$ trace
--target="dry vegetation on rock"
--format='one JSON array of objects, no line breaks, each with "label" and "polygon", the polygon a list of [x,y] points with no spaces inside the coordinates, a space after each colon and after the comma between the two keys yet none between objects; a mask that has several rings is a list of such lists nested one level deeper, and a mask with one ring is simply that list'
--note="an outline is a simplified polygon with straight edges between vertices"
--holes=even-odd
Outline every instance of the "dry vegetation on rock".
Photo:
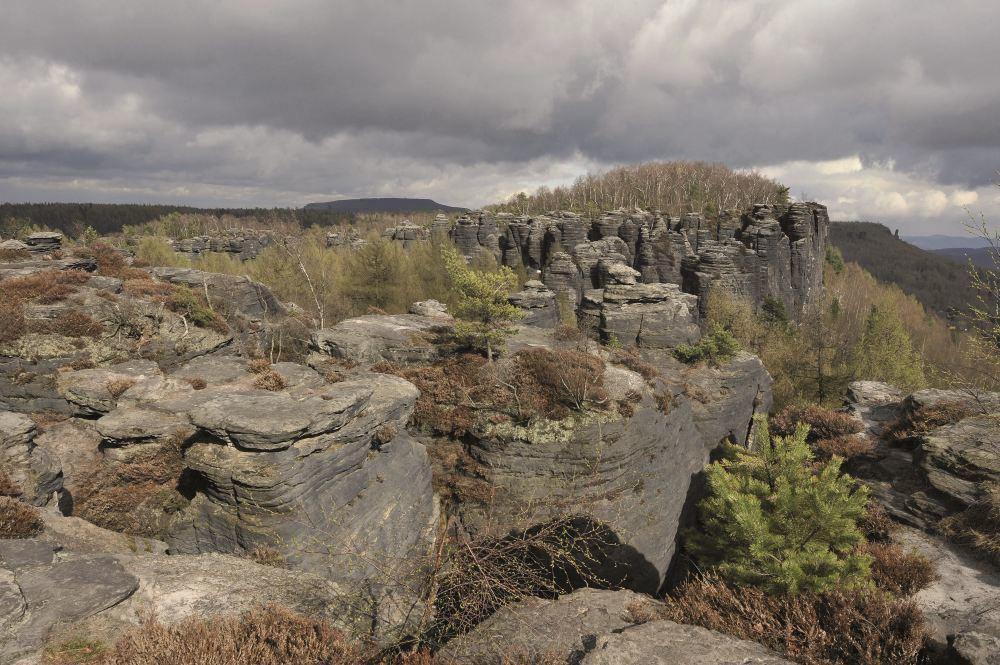
[{"label": "dry vegetation on rock", "polygon": [[16,498],[9,496],[0,496],[0,538],[28,538],[38,535],[45,527],[38,509],[20,501]]}]

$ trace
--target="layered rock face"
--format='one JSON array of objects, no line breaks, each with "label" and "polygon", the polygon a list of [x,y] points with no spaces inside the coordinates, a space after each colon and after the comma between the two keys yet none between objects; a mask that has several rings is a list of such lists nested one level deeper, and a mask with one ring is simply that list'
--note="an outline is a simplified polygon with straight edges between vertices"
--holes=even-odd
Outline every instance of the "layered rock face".
[{"label": "layered rock face", "polygon": [[264,231],[258,231],[250,229],[234,229],[225,229],[217,235],[207,236],[199,236],[173,241],[171,243],[175,251],[195,257],[208,252],[225,253],[233,256],[241,260],[249,260],[257,257],[263,249],[273,244],[275,239],[272,233]]},{"label": "layered rock face", "polygon": [[[630,414],[589,410],[558,421],[541,421],[529,426],[497,425],[466,439],[467,453],[474,462],[467,471],[487,482],[491,493],[488,501],[463,500],[454,507],[465,529],[477,535],[490,525],[537,523],[569,513],[588,516],[609,526],[617,543],[606,551],[599,575],[608,583],[651,593],[660,589],[674,556],[677,535],[698,495],[696,480],[713,451],[725,440],[745,442],[753,414],[770,407],[770,378],[757,358],[744,354],[723,368],[680,368],[668,353],[646,354],[662,371],[662,377],[651,384],[626,367],[608,364],[603,380],[610,399],[628,396],[635,402]],[[545,339],[533,334],[523,345],[537,348],[546,344]],[[512,348],[520,347],[519,336],[510,342]],[[684,393],[690,387],[697,400]],[[445,445],[433,440],[428,446]]]},{"label": "layered rock face", "polygon": [[639,210],[610,212],[592,220],[566,211],[534,217],[518,217],[508,214],[473,213],[459,219],[449,233],[461,252],[469,258],[488,253],[506,265],[542,272],[542,280],[552,291],[568,293],[578,303],[589,289],[603,288],[599,264],[620,262],[638,271],[641,284],[668,283],[680,285],[685,292],[700,296],[702,308],[713,285],[746,297],[760,306],[767,297],[781,302],[791,314],[797,314],[818,297],[829,222],[825,206],[812,203],[795,203],[788,205],[759,205],[744,214],[724,213],[712,221],[693,213],[680,217],[667,217]]}]

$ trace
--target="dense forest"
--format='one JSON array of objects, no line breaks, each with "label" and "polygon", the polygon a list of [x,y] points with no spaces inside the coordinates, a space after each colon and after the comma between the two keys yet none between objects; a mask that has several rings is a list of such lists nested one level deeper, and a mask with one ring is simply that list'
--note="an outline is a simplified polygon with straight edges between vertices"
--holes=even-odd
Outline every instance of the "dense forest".
[{"label": "dense forest", "polygon": [[898,238],[885,225],[869,222],[835,222],[830,225],[830,242],[842,251],[844,260],[857,263],[879,280],[899,286],[904,292],[913,296],[929,309],[945,315],[954,314],[956,310],[963,310],[973,301],[974,295],[966,265],[936,253],[923,250]]},{"label": "dense forest", "polygon": [[282,208],[201,208],[153,204],[40,203],[1,203],[0,208],[0,238],[13,237],[27,228],[59,230],[73,238],[79,237],[88,226],[103,235],[117,233],[127,226],[141,226],[173,213],[206,215],[218,218],[224,217],[270,219],[276,222],[294,222],[304,227],[354,224],[365,217],[365,213],[317,208],[300,209]]}]

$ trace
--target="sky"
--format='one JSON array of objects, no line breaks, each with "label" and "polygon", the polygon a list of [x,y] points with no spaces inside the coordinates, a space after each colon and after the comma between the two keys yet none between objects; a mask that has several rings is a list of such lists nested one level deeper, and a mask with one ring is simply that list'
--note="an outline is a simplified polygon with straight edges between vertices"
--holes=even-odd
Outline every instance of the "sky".
[{"label": "sky", "polygon": [[699,159],[763,171],[790,186],[792,196],[826,203],[833,218],[881,221],[907,234],[960,233],[968,212],[1000,220],[1000,76],[999,3],[985,0],[788,0],[454,0],[3,0],[0,21],[0,201],[160,202],[204,206],[292,206],[344,197],[415,196],[470,208],[620,164],[652,160]]}]

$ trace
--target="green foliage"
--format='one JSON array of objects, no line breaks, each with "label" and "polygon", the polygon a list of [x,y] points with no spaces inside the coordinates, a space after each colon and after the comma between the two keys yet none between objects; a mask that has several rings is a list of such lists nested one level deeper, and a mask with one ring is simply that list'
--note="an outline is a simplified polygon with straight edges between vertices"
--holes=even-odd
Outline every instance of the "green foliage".
[{"label": "green foliage", "polygon": [[768,295],[764,300],[761,310],[761,315],[764,321],[771,324],[787,324],[789,320],[788,314],[785,306],[783,302]]},{"label": "green foliage", "polygon": [[156,236],[145,236],[140,239],[136,249],[136,259],[143,264],[149,266],[189,267],[191,262],[185,256],[178,254],[164,237]]},{"label": "green foliage", "polygon": [[825,259],[835,273],[839,274],[844,270],[845,265],[842,253],[840,249],[832,244],[827,244]]},{"label": "green foliage", "polygon": [[381,238],[372,238],[348,259],[348,280],[347,293],[351,300],[364,302],[369,306],[383,311],[398,301],[398,296],[401,286],[400,279],[402,271],[403,251],[397,243]]},{"label": "green foliage", "polygon": [[865,323],[864,331],[855,349],[855,376],[862,379],[883,381],[905,390],[913,390],[923,387],[926,383],[922,358],[913,348],[910,337],[896,313],[884,307],[872,306]]},{"label": "green foliage", "polygon": [[517,286],[515,273],[504,265],[492,271],[477,271],[468,266],[463,258],[456,250],[449,248],[443,254],[445,268],[459,297],[455,312],[458,321],[455,327],[456,337],[475,348],[484,349],[491,361],[494,347],[500,346],[513,331],[510,324],[522,316],[522,312],[508,301],[509,294]]},{"label": "green foliage", "polygon": [[709,332],[704,335],[696,344],[683,344],[676,347],[673,353],[674,357],[684,363],[691,364],[706,362],[717,366],[730,360],[742,348],[731,332],[720,326],[714,325]]},{"label": "green foliage", "polygon": [[689,548],[699,563],[715,568],[722,577],[736,584],[760,587],[770,593],[821,592],[837,588],[849,588],[867,583],[871,558],[853,551],[865,539],[857,524],[865,514],[868,490],[840,471],[841,459],[836,457],[817,466],[806,440],[809,427],[801,424],[792,436],[769,436],[766,418],[758,417],[751,449],[729,446],[726,457],[707,468],[709,496],[698,505],[702,530],[689,538]]},{"label": "green foliage", "polygon": [[223,319],[215,312],[211,308],[202,297],[186,286],[176,286],[166,302],[169,309],[185,317],[187,321],[199,327],[213,329],[225,335],[228,331],[228,327]]}]

